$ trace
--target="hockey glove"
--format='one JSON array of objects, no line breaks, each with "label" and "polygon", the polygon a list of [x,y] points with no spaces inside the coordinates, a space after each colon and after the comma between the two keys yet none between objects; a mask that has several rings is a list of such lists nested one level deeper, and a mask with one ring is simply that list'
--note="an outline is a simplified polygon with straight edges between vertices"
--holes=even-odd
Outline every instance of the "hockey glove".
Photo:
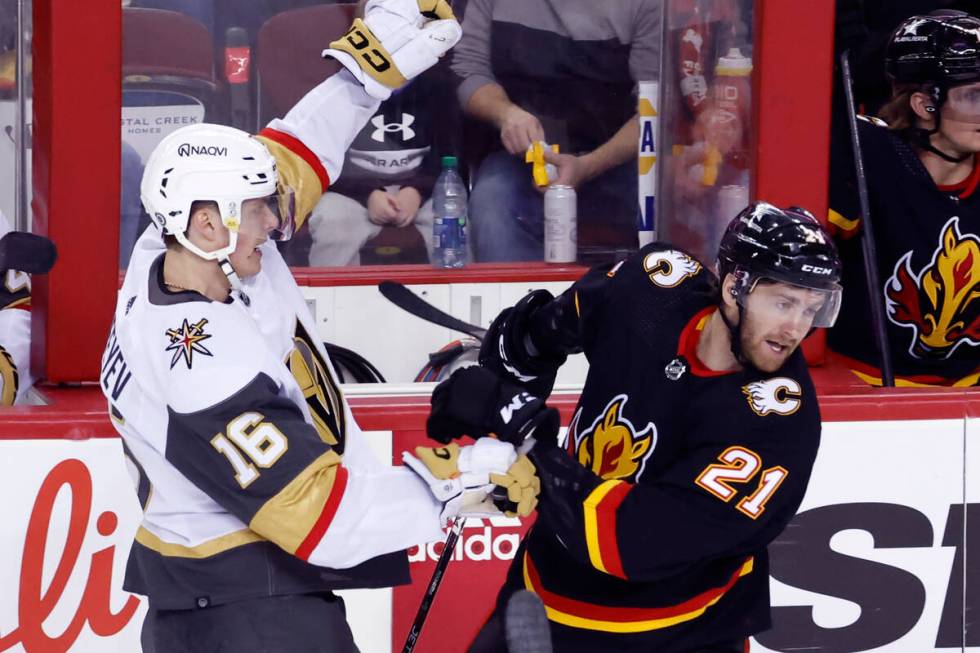
[{"label": "hockey glove", "polygon": [[544,521],[574,555],[588,561],[588,552],[584,547],[582,535],[585,531],[583,504],[604,480],[582,465],[563,449],[538,443],[527,455],[535,467],[541,486],[539,519]]},{"label": "hockey glove", "polygon": [[368,94],[379,100],[386,100],[394,89],[404,86],[407,82],[432,66],[460,40],[462,33],[460,26],[445,0],[369,0],[364,11],[364,19],[357,18],[344,36],[330,44],[323,53],[323,57],[333,57],[355,76]]},{"label": "hockey glove", "polygon": [[476,439],[492,435],[505,442],[518,446],[533,433],[538,440],[555,441],[560,421],[558,411],[545,405],[544,401],[482,367],[470,366],[456,371],[434,389],[431,400],[432,410],[426,424],[429,437],[441,443],[447,443],[466,435]]},{"label": "hockey glove", "polygon": [[[444,504],[439,520],[444,523],[458,516],[496,516],[505,511],[512,511],[524,517],[534,509],[539,488],[533,468],[524,456],[519,457],[513,446],[493,439],[485,439],[463,448],[454,443],[440,448],[416,447],[414,456],[408,452],[402,453],[403,462],[427,483],[436,499]],[[498,508],[491,493],[500,486],[497,495],[503,506]]]},{"label": "hockey glove", "polygon": [[517,516],[523,517],[527,516],[537,507],[541,486],[535,468],[526,455],[521,454],[505,474],[490,474],[490,480],[497,486],[491,493],[495,506],[510,517]]},{"label": "hockey glove", "polygon": [[566,361],[566,355],[559,353],[545,353],[539,350],[531,338],[531,317],[534,312],[552,301],[554,297],[546,290],[536,290],[524,297],[516,305],[501,312],[491,324],[481,346],[479,359],[481,365],[522,386],[535,395],[546,398],[551,392],[558,369]]}]

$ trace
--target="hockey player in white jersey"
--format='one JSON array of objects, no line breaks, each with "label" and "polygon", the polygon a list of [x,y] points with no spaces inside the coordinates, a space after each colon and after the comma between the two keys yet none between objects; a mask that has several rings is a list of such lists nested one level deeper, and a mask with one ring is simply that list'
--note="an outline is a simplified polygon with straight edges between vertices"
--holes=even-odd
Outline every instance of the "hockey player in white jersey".
[{"label": "hockey player in white jersey", "polygon": [[[102,365],[101,384],[133,470],[137,473],[144,518],[133,543],[124,588],[149,597],[150,611],[144,626],[144,647],[161,651],[356,651],[336,589],[390,586],[409,581],[406,547],[443,537],[441,526],[456,514],[500,514],[488,493],[498,485],[508,488],[511,509],[526,515],[536,503],[536,478],[509,472],[519,457],[511,445],[489,439],[467,447],[420,448],[404,457],[407,466],[393,468],[375,460],[343,397],[304,300],[274,242],[298,227],[339,170],[346,147],[388,92],[428,67],[459,39],[459,27],[444,0],[371,0],[348,34],[327,50],[347,67],[309,93],[286,115],[256,137],[223,126],[201,125],[180,129],[163,140],[148,159],[142,184],[142,201],[155,224],[137,241],[118,301]],[[428,23],[419,9],[439,18]]]},{"label": "hockey player in white jersey", "polygon": [[30,369],[31,314],[31,274],[45,274],[54,263],[56,254],[53,244],[47,239],[36,235],[12,231],[4,214],[0,211],[0,408],[18,403],[24,403],[35,380]]}]

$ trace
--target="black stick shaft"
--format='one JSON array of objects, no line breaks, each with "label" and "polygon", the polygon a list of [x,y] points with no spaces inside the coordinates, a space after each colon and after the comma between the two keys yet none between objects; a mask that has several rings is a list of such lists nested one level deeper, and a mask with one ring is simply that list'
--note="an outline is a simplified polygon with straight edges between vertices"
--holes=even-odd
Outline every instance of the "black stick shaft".
[{"label": "black stick shaft", "polygon": [[417,317],[435,324],[470,335],[475,338],[482,341],[486,333],[485,329],[465,322],[435,307],[414,293],[402,284],[395,281],[387,280],[382,282],[377,286],[382,295],[397,306]]},{"label": "black stick shaft", "polygon": [[411,653],[414,649],[434,600],[435,595],[441,585],[445,572],[452,557],[465,521],[465,517],[457,516],[452,525],[440,556],[419,607],[401,653]]},{"label": "black stick shaft", "polygon": [[849,59],[849,50],[841,54],[841,64],[856,175],[862,224],[862,249],[870,302],[872,326],[879,355],[883,386],[892,388],[895,384],[887,332],[885,312],[877,266],[876,248],[868,195],[867,182],[863,162]]}]

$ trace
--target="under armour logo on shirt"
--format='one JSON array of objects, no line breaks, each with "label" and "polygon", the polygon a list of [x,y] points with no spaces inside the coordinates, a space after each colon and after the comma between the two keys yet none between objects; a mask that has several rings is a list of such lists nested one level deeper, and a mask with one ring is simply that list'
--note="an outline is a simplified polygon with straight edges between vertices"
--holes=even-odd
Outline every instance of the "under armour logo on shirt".
[{"label": "under armour logo on shirt", "polygon": [[375,115],[370,122],[376,127],[371,136],[373,140],[383,143],[385,139],[385,133],[401,132],[402,140],[406,142],[414,138],[416,134],[415,130],[411,129],[411,125],[415,122],[415,117],[407,113],[402,113],[402,123],[386,123],[383,114]]}]

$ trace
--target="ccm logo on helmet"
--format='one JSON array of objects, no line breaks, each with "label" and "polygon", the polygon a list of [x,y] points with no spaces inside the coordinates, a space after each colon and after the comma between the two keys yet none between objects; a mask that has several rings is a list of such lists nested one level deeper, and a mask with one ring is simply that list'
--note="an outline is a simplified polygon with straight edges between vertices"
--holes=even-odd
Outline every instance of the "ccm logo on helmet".
[{"label": "ccm logo on helmet", "polygon": [[800,267],[803,272],[811,272],[815,274],[826,275],[831,274],[833,270],[831,268],[809,265],[811,264],[805,264]]},{"label": "ccm logo on helmet", "polygon": [[186,143],[179,146],[177,154],[181,157],[185,157],[195,155],[218,156],[227,156],[227,147],[209,146],[197,146]]}]

